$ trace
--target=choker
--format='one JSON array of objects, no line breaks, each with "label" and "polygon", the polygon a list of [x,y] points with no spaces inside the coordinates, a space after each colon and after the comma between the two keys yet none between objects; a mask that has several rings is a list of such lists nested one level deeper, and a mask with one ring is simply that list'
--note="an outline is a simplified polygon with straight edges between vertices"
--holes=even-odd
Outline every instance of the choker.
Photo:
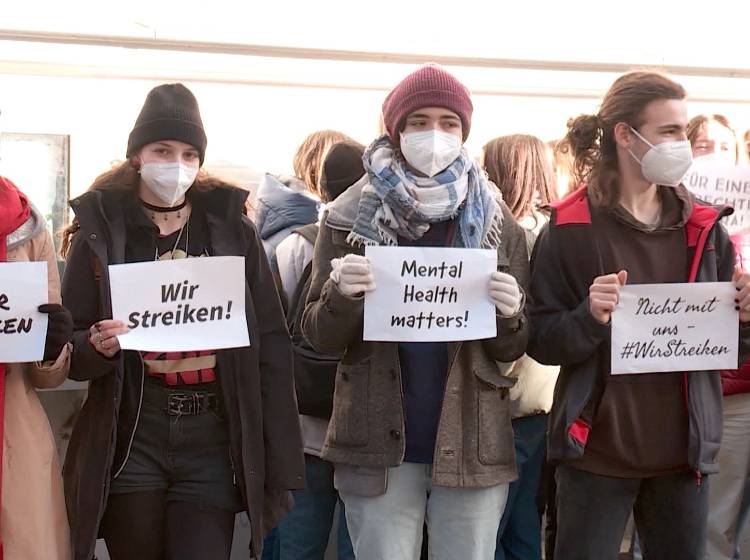
[{"label": "choker", "polygon": [[150,216],[152,220],[156,220],[156,213],[164,214],[164,220],[167,221],[169,213],[176,212],[178,220],[181,216],[181,211],[187,206],[188,202],[187,197],[181,204],[171,207],[163,207],[150,204],[142,200],[140,202],[144,208],[150,212]]}]

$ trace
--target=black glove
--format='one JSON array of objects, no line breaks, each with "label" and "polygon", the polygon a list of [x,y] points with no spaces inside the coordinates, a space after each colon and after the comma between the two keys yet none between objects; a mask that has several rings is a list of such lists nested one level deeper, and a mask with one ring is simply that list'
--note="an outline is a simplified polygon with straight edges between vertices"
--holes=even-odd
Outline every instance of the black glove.
[{"label": "black glove", "polygon": [[49,314],[47,334],[45,344],[44,356],[43,361],[56,360],[60,354],[64,346],[71,340],[73,332],[73,322],[71,313],[64,307],[59,304],[46,304],[38,306],[38,312]]}]

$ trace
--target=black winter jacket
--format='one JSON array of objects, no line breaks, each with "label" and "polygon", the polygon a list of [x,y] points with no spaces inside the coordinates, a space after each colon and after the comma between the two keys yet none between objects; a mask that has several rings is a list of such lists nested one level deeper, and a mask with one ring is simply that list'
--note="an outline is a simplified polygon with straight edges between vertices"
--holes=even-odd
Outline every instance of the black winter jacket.
[{"label": "black winter jacket", "polygon": [[[264,530],[273,526],[290,505],[289,490],[304,487],[304,460],[293,385],[291,343],[271,273],[255,226],[242,215],[247,192],[232,188],[219,188],[206,192],[190,192],[192,203],[205,209],[212,256],[245,256],[246,314],[251,346],[217,351],[218,378],[228,422],[231,456],[242,500],[249,513],[252,535],[250,556],[259,556]],[[112,317],[107,266],[124,262],[126,240],[125,207],[133,202],[133,192],[119,188],[88,192],[70,203],[80,223],[69,253],[62,288],[64,304],[71,310],[74,320],[74,346],[70,378],[89,381],[89,394],[77,422],[68,448],[64,471],[65,490],[75,560],[91,560],[111,480],[126,457],[131,435],[136,428],[144,373],[126,371],[124,351],[110,360],[98,353],[88,341],[90,326],[99,320]],[[100,269],[101,280],[95,280],[95,268]]]}]

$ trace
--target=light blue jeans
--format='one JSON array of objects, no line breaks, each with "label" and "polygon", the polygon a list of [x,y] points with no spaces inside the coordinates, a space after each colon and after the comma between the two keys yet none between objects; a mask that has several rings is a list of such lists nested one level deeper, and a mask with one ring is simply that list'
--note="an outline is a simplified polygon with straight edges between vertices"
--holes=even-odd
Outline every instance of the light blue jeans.
[{"label": "light blue jeans", "polygon": [[383,496],[365,497],[339,491],[346,506],[346,517],[357,560],[418,560],[420,556],[424,522],[428,525],[430,560],[489,559],[494,557],[498,527],[508,496],[508,484],[479,488],[452,488],[432,485],[432,465],[406,463],[388,470],[387,491]]}]

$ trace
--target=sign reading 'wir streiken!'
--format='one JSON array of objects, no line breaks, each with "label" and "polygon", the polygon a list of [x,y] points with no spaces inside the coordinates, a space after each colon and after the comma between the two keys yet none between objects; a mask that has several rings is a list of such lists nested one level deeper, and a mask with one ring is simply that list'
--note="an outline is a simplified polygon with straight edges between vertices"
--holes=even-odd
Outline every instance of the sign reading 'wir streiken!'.
[{"label": "sign reading 'wir streiken!'", "polygon": [[493,250],[440,248],[388,247],[366,247],[366,255],[372,266],[376,289],[365,296],[364,339],[376,341],[425,342],[471,340],[493,338],[496,334],[495,308],[489,297],[490,276],[497,266],[497,253]]},{"label": "sign reading 'wir streiken!'", "polygon": [[249,338],[245,312],[245,262],[243,257],[223,256],[113,265],[109,266],[113,317],[123,321],[130,329],[129,333],[118,337],[121,348],[154,352],[173,351],[212,350],[249,346]]}]

